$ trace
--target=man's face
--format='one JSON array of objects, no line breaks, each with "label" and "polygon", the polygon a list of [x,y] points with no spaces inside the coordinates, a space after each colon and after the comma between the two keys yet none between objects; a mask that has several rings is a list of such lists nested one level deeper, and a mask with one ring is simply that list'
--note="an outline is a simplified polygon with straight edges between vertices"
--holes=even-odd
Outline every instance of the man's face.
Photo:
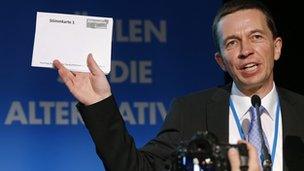
[{"label": "man's face", "polygon": [[221,68],[229,73],[239,88],[248,89],[259,87],[269,84],[272,85],[273,79],[273,72],[274,60],[278,60],[281,52],[282,42],[280,38],[274,38],[270,30],[267,25],[266,19],[264,15],[261,11],[254,9],[250,9],[246,10],[241,10],[225,16],[219,21],[217,32],[219,36],[220,53],[216,53],[215,57]]}]

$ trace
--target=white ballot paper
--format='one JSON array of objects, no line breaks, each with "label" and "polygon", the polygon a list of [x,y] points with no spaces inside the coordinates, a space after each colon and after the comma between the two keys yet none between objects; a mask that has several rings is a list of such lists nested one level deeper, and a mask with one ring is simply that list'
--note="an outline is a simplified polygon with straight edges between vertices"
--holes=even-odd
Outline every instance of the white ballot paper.
[{"label": "white ballot paper", "polygon": [[110,72],[111,60],[112,31],[113,27],[113,19],[111,18],[63,14],[53,13],[37,12],[35,37],[32,60],[31,66],[53,68],[53,60],[57,59],[67,68],[72,71],[89,72],[87,65],[87,57],[90,52],[99,66],[106,75]]}]

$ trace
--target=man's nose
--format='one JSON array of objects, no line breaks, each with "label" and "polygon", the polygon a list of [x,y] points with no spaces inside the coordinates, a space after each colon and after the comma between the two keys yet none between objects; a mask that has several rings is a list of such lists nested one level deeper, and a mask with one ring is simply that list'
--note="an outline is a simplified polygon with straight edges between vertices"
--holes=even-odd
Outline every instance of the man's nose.
[{"label": "man's nose", "polygon": [[239,54],[239,58],[245,58],[251,55],[252,53],[253,55],[253,49],[252,45],[249,40],[242,40],[241,43],[240,52]]}]

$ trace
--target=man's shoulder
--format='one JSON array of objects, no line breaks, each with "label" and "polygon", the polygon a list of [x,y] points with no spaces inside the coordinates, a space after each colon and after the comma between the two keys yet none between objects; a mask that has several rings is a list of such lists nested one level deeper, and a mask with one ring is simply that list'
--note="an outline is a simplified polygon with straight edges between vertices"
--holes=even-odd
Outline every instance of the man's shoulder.
[{"label": "man's shoulder", "polygon": [[226,85],[222,86],[214,87],[198,91],[189,93],[183,96],[177,97],[176,100],[191,102],[202,102],[206,101],[215,100],[223,98],[228,97],[230,93],[231,87],[230,85]]},{"label": "man's shoulder", "polygon": [[280,87],[278,88],[279,92],[279,96],[285,100],[286,100],[293,103],[299,103],[303,105],[304,105],[304,96],[300,94],[285,88]]}]

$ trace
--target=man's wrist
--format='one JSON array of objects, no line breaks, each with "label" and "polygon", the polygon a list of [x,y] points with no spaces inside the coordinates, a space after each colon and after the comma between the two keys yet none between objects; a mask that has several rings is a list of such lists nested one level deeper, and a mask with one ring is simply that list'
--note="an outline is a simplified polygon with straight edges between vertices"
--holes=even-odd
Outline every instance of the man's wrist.
[{"label": "man's wrist", "polygon": [[106,99],[112,95],[112,93],[110,92],[108,93],[106,93],[101,96],[97,96],[97,97],[93,99],[83,103],[85,106],[89,106],[99,102]]}]

